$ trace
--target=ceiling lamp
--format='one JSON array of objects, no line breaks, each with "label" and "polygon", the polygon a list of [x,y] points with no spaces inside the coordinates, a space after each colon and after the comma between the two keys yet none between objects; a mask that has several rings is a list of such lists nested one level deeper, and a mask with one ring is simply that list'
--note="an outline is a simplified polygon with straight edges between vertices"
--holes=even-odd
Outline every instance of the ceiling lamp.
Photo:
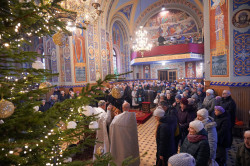
[{"label": "ceiling lamp", "polygon": [[140,26],[140,28],[136,33],[136,40],[135,38],[136,43],[133,46],[133,50],[137,52],[141,52],[142,58],[143,56],[145,51],[150,51],[152,47],[152,44],[148,42],[147,31],[143,29],[143,26]]}]

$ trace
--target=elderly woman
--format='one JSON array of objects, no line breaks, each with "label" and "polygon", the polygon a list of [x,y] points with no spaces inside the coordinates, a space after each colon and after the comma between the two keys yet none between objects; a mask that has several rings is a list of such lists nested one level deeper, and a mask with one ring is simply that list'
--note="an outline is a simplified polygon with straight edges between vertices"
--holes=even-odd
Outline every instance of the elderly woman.
[{"label": "elderly woman", "polygon": [[203,102],[202,107],[207,109],[209,113],[209,116],[214,117],[214,112],[215,100],[214,91],[212,89],[208,89],[206,92],[206,96]]},{"label": "elderly woman", "polygon": [[195,158],[196,162],[196,166],[206,166],[208,165],[209,157],[210,154],[208,150],[209,148],[209,144],[207,138],[207,133],[202,122],[198,120],[196,120],[189,123],[189,132],[180,150],[181,153],[188,153],[192,155]]},{"label": "elderly woman", "polygon": [[176,154],[170,157],[168,161],[168,166],[195,166],[195,160],[193,156],[187,153],[178,153],[180,154]]},{"label": "elderly woman", "polygon": [[210,158],[209,162],[213,163],[215,162],[217,146],[217,139],[216,122],[214,122],[214,119],[208,115],[208,111],[205,109],[201,109],[197,111],[197,116],[196,120],[198,120],[202,122],[204,126],[204,128],[207,132],[208,134],[208,139],[210,150]]},{"label": "elderly woman", "polygon": [[163,165],[167,165],[168,158],[175,154],[176,151],[175,146],[175,139],[174,137],[176,128],[177,120],[175,116],[167,115],[169,116],[164,116],[165,112],[161,107],[156,107],[158,108],[154,111],[154,115],[158,123],[157,125],[156,134],[157,151],[156,156],[157,159],[156,164],[158,166]]}]

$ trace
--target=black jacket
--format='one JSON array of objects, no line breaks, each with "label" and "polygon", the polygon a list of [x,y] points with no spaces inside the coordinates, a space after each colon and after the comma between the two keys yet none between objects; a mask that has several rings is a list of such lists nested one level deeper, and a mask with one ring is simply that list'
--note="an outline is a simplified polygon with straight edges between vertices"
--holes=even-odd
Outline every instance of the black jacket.
[{"label": "black jacket", "polygon": [[157,129],[156,141],[157,145],[157,157],[162,156],[164,157],[164,161],[168,161],[168,158],[175,154],[175,141],[174,136],[176,128],[177,120],[175,116],[171,116],[167,115],[169,116],[165,116],[160,119],[160,124]]},{"label": "black jacket", "polygon": [[222,98],[220,104],[225,110],[228,114],[229,115],[230,115],[231,124],[232,126],[230,127],[233,127],[235,123],[236,111],[236,106],[235,101],[230,97],[232,96],[230,96],[226,98]]},{"label": "black jacket", "polygon": [[39,111],[43,112],[47,111],[50,107],[49,103],[47,102],[46,101],[45,105],[40,105],[39,110]]},{"label": "black jacket", "polygon": [[[206,166],[208,165],[208,161],[210,157],[210,153],[208,139],[202,140],[198,142],[193,143],[188,141],[187,137],[186,137],[181,147],[180,152],[192,154],[191,155],[195,158],[196,162],[196,166]],[[202,129],[201,131],[196,134],[200,135],[204,135],[207,136],[207,131],[206,133],[205,129]]]},{"label": "black jacket", "polygon": [[216,130],[217,130],[218,144],[217,142],[218,147],[222,147],[226,148],[230,147],[231,143],[231,130],[230,126],[231,126],[229,118],[227,112],[224,112],[224,113],[218,116],[215,116],[215,121],[217,125]]}]

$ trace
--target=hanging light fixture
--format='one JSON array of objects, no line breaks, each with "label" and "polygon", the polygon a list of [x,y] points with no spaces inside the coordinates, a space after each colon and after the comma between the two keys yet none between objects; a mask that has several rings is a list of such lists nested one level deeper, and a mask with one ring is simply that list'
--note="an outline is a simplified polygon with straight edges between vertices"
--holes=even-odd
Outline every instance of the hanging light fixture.
[{"label": "hanging light fixture", "polygon": [[[139,30],[135,33],[136,37],[135,39],[136,43],[134,43],[132,47],[134,51],[142,53],[141,54],[143,58],[143,56],[145,51],[150,51],[152,47],[152,45],[153,44],[149,43],[147,35],[147,32],[144,28],[143,30],[143,26],[140,26]],[[140,2],[140,14],[141,12],[141,0]]]}]

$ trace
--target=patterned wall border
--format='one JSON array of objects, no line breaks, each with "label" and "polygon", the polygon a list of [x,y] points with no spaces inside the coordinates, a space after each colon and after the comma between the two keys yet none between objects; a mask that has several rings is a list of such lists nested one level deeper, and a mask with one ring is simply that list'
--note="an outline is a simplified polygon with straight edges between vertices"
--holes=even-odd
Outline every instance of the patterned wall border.
[{"label": "patterned wall border", "polygon": [[233,10],[235,10],[240,6],[245,4],[250,3],[250,0],[233,0]]},{"label": "patterned wall border", "polygon": [[250,29],[248,29],[248,31],[244,33],[241,33],[235,30],[233,32],[233,40],[234,38],[233,47],[233,59],[234,65],[233,63],[234,76],[250,76],[250,52],[249,54],[250,48]]},{"label": "patterned wall border", "polygon": [[106,78],[104,77],[108,74],[107,61],[107,55],[106,40],[106,31],[103,29],[101,29],[101,58],[102,66],[101,64],[102,68],[102,71],[101,69],[102,73],[102,78]]},{"label": "patterned wall border", "polygon": [[231,82],[233,83],[227,82],[210,82],[210,86],[222,86],[237,87],[250,87],[250,81],[249,83],[245,82],[238,82],[240,83],[236,82]]},{"label": "patterned wall border", "polygon": [[89,25],[87,29],[88,39],[88,49],[89,65],[90,81],[96,81],[95,63],[95,58],[94,43],[94,39],[93,34],[94,36],[93,27],[92,25]]},{"label": "patterned wall border", "polygon": [[80,84],[82,85],[60,85],[55,87],[60,88],[69,88],[82,87],[86,87],[86,85],[84,84]]}]

